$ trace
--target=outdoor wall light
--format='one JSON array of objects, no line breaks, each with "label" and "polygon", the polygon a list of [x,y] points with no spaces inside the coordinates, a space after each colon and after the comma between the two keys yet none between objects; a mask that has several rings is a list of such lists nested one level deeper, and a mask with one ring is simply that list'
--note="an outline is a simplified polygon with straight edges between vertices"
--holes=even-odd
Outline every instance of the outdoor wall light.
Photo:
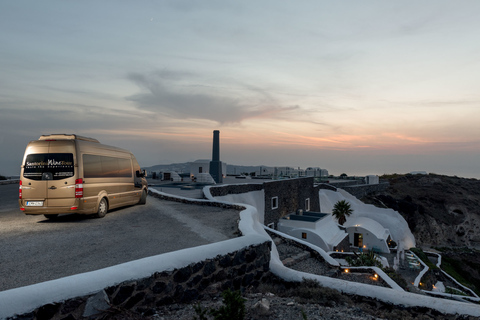
[{"label": "outdoor wall light", "polygon": [[349,273],[349,269],[345,269],[345,273]]}]

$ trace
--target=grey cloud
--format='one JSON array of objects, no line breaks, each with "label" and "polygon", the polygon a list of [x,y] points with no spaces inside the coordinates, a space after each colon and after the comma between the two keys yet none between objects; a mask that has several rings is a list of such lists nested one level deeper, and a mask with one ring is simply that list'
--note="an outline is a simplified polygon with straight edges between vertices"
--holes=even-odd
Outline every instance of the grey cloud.
[{"label": "grey cloud", "polygon": [[[30,100],[26,99],[15,104],[11,104],[9,108],[2,108],[2,118],[0,121],[1,132],[22,132],[25,134],[30,134],[35,137],[40,134],[49,133],[53,130],[57,133],[86,132],[97,129],[112,130],[120,128],[143,127],[146,118],[134,111],[122,111],[100,107],[93,105],[89,105],[70,103],[64,103],[52,101]],[[17,125],[22,122],[21,130]]]},{"label": "grey cloud", "polygon": [[180,81],[174,82],[173,79],[180,80],[187,73],[164,72],[157,72],[147,75],[132,72],[126,77],[146,92],[141,93],[126,97],[127,100],[136,102],[141,109],[158,112],[173,118],[205,119],[215,121],[221,124],[226,123],[239,123],[247,119],[260,118],[274,118],[285,112],[298,109],[298,106],[288,107],[279,106],[269,94],[257,88],[248,87],[246,92],[250,93],[249,101],[255,100],[255,102],[244,102],[237,96],[230,96],[230,90],[223,90],[211,86],[185,85]]}]

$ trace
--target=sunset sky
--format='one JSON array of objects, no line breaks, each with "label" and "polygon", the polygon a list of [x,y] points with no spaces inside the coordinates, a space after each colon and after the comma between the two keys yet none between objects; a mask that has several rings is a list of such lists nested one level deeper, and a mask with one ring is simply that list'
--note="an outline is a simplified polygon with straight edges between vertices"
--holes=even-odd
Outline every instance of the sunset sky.
[{"label": "sunset sky", "polygon": [[480,179],[480,1],[222,1],[19,1],[0,1],[0,175],[18,175],[24,150],[28,142],[48,133],[75,133],[99,139],[103,143],[125,148],[134,152],[142,167],[211,158],[213,130],[220,130],[221,160],[228,164],[306,167],[321,167],[333,174],[361,175],[423,171]]}]

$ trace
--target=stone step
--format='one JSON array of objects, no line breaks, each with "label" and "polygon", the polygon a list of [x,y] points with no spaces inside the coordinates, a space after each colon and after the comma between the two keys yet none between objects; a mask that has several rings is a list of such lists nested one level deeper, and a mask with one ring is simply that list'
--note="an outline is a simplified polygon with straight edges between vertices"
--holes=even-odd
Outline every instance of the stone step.
[{"label": "stone step", "polygon": [[282,260],[283,265],[287,267],[290,266],[291,266],[301,261],[308,259],[310,256],[310,252],[306,251],[304,251],[302,252],[290,257],[288,257]]},{"label": "stone step", "polygon": [[273,241],[276,246],[280,245],[283,241],[281,238],[277,237],[273,238]]}]

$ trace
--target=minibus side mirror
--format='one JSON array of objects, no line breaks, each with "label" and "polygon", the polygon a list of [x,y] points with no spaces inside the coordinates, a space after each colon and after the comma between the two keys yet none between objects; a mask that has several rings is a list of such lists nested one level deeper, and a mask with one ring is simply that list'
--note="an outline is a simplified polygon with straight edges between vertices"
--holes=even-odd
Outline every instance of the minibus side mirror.
[{"label": "minibus side mirror", "polygon": [[136,177],[137,177],[141,178],[146,176],[146,174],[145,170],[137,170],[136,173]]}]

